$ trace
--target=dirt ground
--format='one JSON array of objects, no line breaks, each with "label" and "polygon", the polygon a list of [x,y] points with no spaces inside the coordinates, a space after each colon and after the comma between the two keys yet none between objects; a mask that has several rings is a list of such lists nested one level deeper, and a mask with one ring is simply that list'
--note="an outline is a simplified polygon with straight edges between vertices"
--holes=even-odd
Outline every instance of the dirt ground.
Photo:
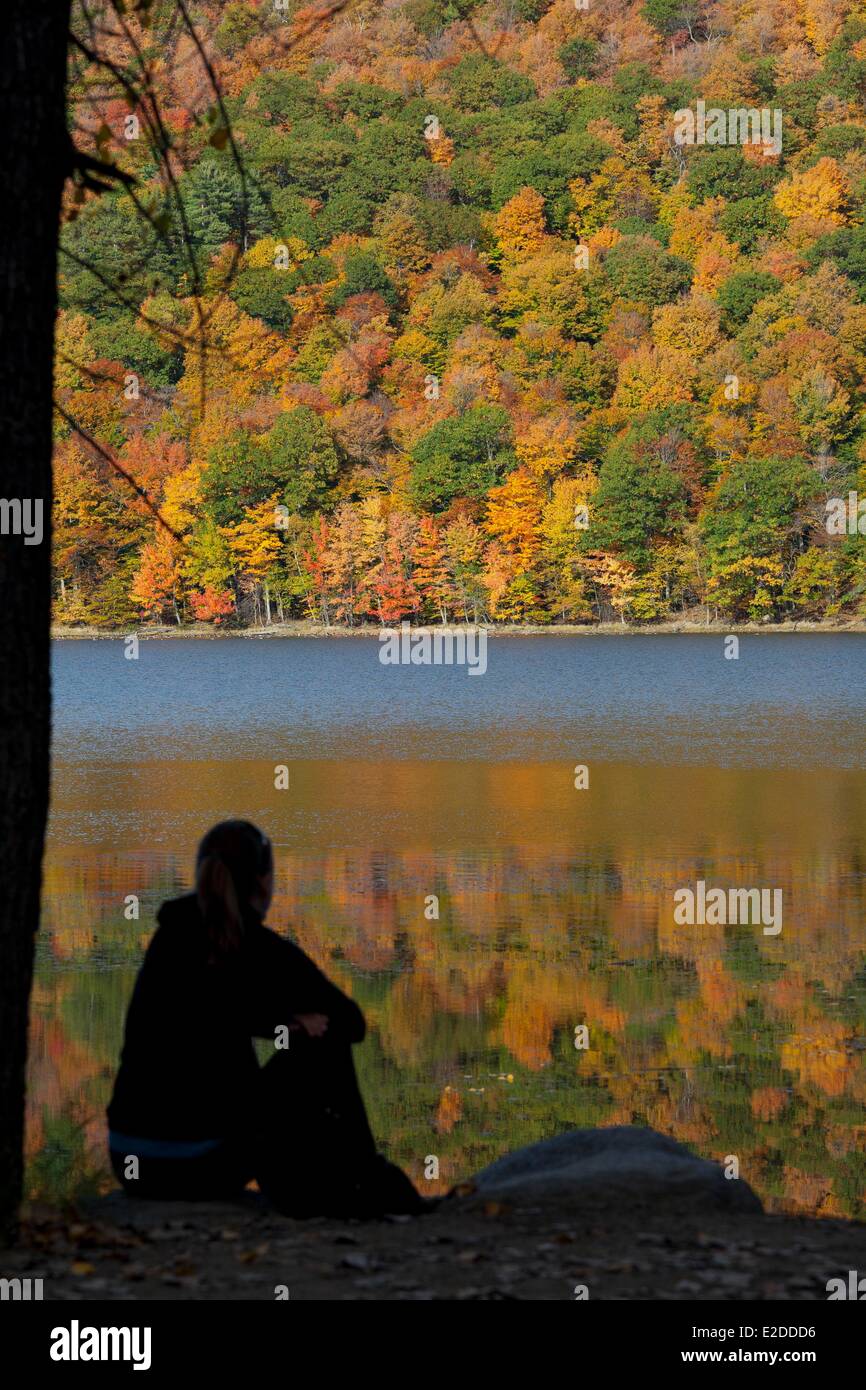
[{"label": "dirt ground", "polygon": [[471,1196],[447,1199],[429,1214],[362,1223],[322,1219],[294,1221],[272,1213],[254,1193],[232,1203],[187,1204],[134,1202],[117,1193],[84,1206],[75,1214],[32,1211],[17,1249],[0,1253],[0,1274],[44,1279],[44,1300],[273,1300],[278,1297],[300,1300],[574,1300],[577,1296],[607,1300],[827,1300],[827,1281],[855,1270],[866,1276],[866,1225],[762,1215],[630,1209],[628,1214],[604,1204],[569,1211],[561,1201],[516,1206]]}]

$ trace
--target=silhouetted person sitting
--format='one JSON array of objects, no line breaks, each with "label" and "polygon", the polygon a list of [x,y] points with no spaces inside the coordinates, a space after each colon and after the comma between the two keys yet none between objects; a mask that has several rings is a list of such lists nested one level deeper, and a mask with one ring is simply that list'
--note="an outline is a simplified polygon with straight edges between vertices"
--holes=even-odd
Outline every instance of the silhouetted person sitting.
[{"label": "silhouetted person sitting", "polygon": [[[357,1005],[328,979],[300,949],[263,925],[273,892],[273,859],[269,839],[248,821],[224,821],[204,837],[197,855],[196,892],[164,903],[129,1005],[121,1063],[108,1111],[110,1151],[114,1172],[130,1195],[164,1198],[211,1198],[239,1192],[252,1177],[280,1210],[293,1215],[362,1215],[423,1210],[426,1205],[404,1173],[377,1153],[355,1074],[350,1045],[363,1041],[366,1021]],[[289,1044],[260,1068],[252,1038],[289,1039]]]}]

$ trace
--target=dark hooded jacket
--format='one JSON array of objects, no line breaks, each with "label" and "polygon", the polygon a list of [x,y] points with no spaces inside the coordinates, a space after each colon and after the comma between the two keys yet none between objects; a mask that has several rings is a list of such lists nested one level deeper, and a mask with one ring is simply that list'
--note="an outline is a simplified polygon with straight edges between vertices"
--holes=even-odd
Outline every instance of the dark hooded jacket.
[{"label": "dark hooded jacket", "polygon": [[274,1040],[277,1027],[290,1024],[294,1015],[312,1013],[328,1015],[328,1041],[345,1045],[361,1041],[365,1033],[364,1016],[354,1002],[330,981],[301,949],[263,925],[261,917],[251,909],[245,913],[242,946],[219,961],[211,964],[208,940],[194,893],[164,903],[157,914],[158,926],[145,955],[128,1009],[121,1062],[108,1112],[109,1128],[125,1135],[170,1140],[221,1139],[243,1130],[254,1104],[259,1068],[253,1042],[255,1036]]}]

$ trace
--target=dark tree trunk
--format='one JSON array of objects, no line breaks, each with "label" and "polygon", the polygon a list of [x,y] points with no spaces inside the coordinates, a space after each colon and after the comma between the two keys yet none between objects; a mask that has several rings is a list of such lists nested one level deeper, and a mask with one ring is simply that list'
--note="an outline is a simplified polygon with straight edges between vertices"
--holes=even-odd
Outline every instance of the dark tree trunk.
[{"label": "dark tree trunk", "polygon": [[0,1237],[13,1233],[21,1193],[28,1012],[35,932],[38,928],[43,841],[48,806],[50,690],[49,662],[52,391],[52,353],[56,298],[56,255],[59,209],[67,145],[64,111],[69,0],[7,0],[3,15],[0,60],[0,117],[4,162],[2,230],[0,234],[0,498],[40,499],[43,507],[42,544],[25,545],[23,535],[0,535],[0,938]]}]

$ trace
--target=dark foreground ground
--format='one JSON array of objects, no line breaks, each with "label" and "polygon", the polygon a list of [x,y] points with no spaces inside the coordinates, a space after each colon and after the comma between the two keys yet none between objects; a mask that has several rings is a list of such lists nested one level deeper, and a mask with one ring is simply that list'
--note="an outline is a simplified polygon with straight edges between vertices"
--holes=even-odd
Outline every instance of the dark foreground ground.
[{"label": "dark foreground ground", "polygon": [[273,1300],[284,1285],[291,1300],[574,1300],[577,1285],[585,1285],[590,1300],[827,1300],[826,1282],[855,1270],[866,1276],[866,1225],[729,1212],[687,1212],[648,1206],[623,1211],[617,1204],[596,1204],[592,1211],[549,1200],[517,1206],[476,1196],[449,1199],[427,1216],[360,1223],[320,1219],[296,1222],[269,1212],[255,1195],[234,1203],[189,1204],[133,1202],[118,1193],[81,1207],[74,1216],[34,1212],[26,1224],[19,1249],[0,1253],[1,1275],[43,1278],[45,1300]]}]

